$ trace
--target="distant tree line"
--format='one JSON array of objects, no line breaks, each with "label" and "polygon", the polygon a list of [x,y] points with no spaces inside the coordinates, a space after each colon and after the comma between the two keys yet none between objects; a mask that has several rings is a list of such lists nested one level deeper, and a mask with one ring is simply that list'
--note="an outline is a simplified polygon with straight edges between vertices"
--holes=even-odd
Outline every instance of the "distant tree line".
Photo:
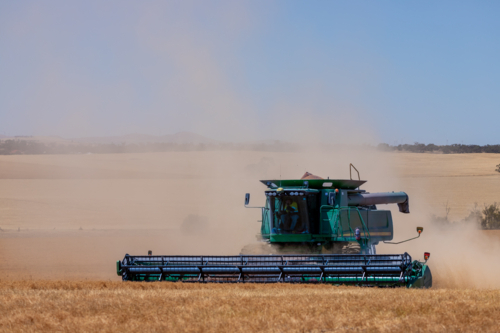
[{"label": "distant tree line", "polygon": [[500,145],[487,145],[483,146],[477,145],[469,145],[459,144],[445,145],[425,144],[416,142],[413,144],[401,144],[396,146],[392,146],[386,143],[382,143],[377,146],[378,149],[384,151],[398,151],[402,152],[423,153],[434,153],[453,154],[476,153],[500,153]]},{"label": "distant tree line", "polygon": [[201,143],[197,144],[191,143],[127,143],[117,144],[113,143],[105,144],[75,143],[64,144],[56,143],[45,143],[33,140],[29,140],[9,139],[0,141],[0,155],[40,154],[85,154],[89,153],[94,154],[133,153],[160,152],[177,152],[200,151],[229,150],[275,151],[286,152],[291,152],[296,151],[300,148],[294,144],[278,141],[271,144],[258,143],[254,144],[239,144],[227,143],[205,144]]},{"label": "distant tree line", "polygon": [[[166,152],[175,151],[179,152],[194,151],[238,150],[282,152],[293,152],[311,148],[310,146],[278,141],[267,143],[211,143],[207,144],[199,143],[164,143],[158,142],[136,143],[112,143],[104,144],[75,142],[67,143],[46,143],[34,140],[28,140],[20,138],[0,140],[0,155],[29,154],[75,154],[92,153],[96,154],[113,153],[133,153],[156,152]],[[383,142],[376,147],[369,145],[355,145],[325,144],[315,145],[314,147],[324,151],[333,151],[339,147],[368,150],[376,149],[389,152],[435,153],[453,154],[474,153],[500,153],[500,145],[464,145],[460,144],[446,145],[423,144],[417,143],[392,146]],[[495,171],[500,172],[500,163]]]}]

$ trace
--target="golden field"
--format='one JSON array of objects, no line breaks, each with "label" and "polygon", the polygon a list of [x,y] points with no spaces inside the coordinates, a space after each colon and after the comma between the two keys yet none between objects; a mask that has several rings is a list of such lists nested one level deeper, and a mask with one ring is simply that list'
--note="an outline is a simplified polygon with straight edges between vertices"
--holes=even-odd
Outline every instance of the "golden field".
[{"label": "golden field", "polygon": [[[500,202],[500,174],[493,170],[500,161],[500,154],[472,154],[456,155],[385,153],[370,151],[351,151],[346,149],[335,152],[272,153],[268,152],[182,152],[137,154],[79,155],[0,156],[0,331],[93,331],[97,330],[212,331],[308,331],[317,332],[340,331],[498,331],[500,295],[500,231],[480,231],[471,226],[442,229],[428,221],[431,214],[444,216],[448,205],[450,220],[462,220],[474,206]],[[415,235],[415,226],[424,226],[425,230],[420,239],[400,245],[379,245],[378,253],[410,253],[414,259],[421,259],[424,251],[431,251],[430,265],[436,286],[431,290],[369,289],[324,286],[270,285],[186,285],[170,283],[122,283],[115,272],[115,262],[126,254],[146,254],[149,249],[155,254],[237,254],[244,245],[253,242],[259,230],[259,210],[245,209],[243,205],[244,192],[251,192],[251,206],[262,205],[264,187],[258,179],[296,178],[308,171],[326,178],[349,178],[348,166],[351,162],[361,171],[361,179],[369,180],[362,188],[372,192],[403,191],[409,193],[411,214],[400,214],[392,207],[395,224],[395,242]],[[190,214],[200,217],[207,224],[189,234],[181,227]]]},{"label": "golden field", "polygon": [[497,332],[500,324],[500,290],[447,290],[366,289],[351,287],[288,285],[279,284],[271,285],[199,285],[176,283],[67,282],[23,282],[4,282],[0,286],[0,331],[61,331],[84,332],[96,331],[217,332],[243,332],[254,331],[279,332]]}]

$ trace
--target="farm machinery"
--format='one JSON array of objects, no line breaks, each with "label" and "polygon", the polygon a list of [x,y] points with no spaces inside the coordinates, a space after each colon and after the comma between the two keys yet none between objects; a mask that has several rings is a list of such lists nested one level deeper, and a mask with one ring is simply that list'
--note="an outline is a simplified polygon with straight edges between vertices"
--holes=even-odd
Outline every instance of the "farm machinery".
[{"label": "farm machinery", "polygon": [[269,283],[278,282],[301,283],[325,283],[369,286],[427,288],[432,287],[432,277],[430,269],[426,264],[430,254],[424,253],[424,261],[413,260],[409,254],[375,254],[378,243],[399,244],[419,237],[424,228],[417,227],[418,236],[396,243],[390,242],[393,238],[393,223],[391,211],[378,209],[377,204],[397,204],[401,213],[409,214],[409,197],[405,192],[369,193],[359,188],[367,181],[357,180],[325,179],[306,173],[301,179],[283,180],[264,180],[266,201],[264,207],[249,207],[250,195],[245,195],[245,207],[262,209],[260,241],[257,245],[243,247],[241,255],[231,256],[154,256],[150,253],[146,256],[127,255],[116,264],[117,273],[125,281],[229,282],[238,283],[252,282]]}]

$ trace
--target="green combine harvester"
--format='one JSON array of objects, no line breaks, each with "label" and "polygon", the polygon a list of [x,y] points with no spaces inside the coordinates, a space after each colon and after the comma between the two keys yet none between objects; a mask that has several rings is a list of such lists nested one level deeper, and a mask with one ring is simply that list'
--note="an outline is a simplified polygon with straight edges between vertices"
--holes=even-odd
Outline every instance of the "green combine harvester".
[{"label": "green combine harvester", "polygon": [[245,207],[262,209],[261,230],[262,241],[256,245],[243,247],[241,254],[236,256],[152,256],[137,256],[125,255],[124,259],[117,262],[117,273],[125,281],[229,282],[237,283],[253,282],[268,283],[278,282],[301,283],[323,283],[368,286],[426,288],[432,287],[432,275],[426,263],[430,254],[424,253],[424,262],[413,260],[409,254],[375,254],[378,243],[399,244],[419,237],[424,228],[417,227],[418,236],[398,243],[389,243],[393,238],[393,223],[391,211],[376,209],[379,204],[397,204],[401,213],[409,214],[409,198],[405,192],[369,193],[359,188],[367,181],[354,180],[323,179],[307,173],[301,179],[287,180],[266,180],[260,181],[268,187],[265,192],[266,202],[264,207],[248,207],[250,195],[245,195]]}]

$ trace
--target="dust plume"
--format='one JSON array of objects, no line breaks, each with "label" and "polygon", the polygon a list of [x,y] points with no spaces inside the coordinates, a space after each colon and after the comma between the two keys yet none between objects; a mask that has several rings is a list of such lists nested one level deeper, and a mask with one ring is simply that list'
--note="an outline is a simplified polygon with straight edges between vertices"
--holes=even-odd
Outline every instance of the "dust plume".
[{"label": "dust plume", "polygon": [[[500,288],[500,281],[496,278],[500,272],[500,267],[493,263],[498,262],[498,254],[500,250],[500,234],[495,230],[479,230],[479,223],[471,221],[465,223],[459,222],[468,216],[476,202],[487,203],[495,201],[497,194],[497,187],[500,183],[500,179],[489,170],[489,164],[499,157],[486,154],[474,154],[470,155],[400,154],[396,159],[397,180],[401,188],[410,195],[410,214],[405,215],[393,210],[395,241],[407,239],[417,235],[415,226],[424,226],[424,231],[419,239],[398,245],[380,245],[377,250],[382,253],[407,252],[415,259],[423,260],[423,252],[431,252],[429,263],[436,287],[457,288]],[[447,226],[432,221],[432,215],[446,216],[452,221],[458,221]]]},{"label": "dust plume", "polygon": [[0,201],[2,208],[0,255],[2,275],[9,279],[26,278],[116,279],[113,262],[122,258],[125,253],[145,255],[149,249],[155,254],[216,255],[238,254],[245,245],[254,242],[260,229],[260,209],[244,209],[243,202],[245,192],[252,193],[251,206],[263,206],[264,200],[263,191],[265,187],[257,180],[269,178],[297,178],[306,170],[316,170],[327,177],[349,178],[346,160],[354,162],[362,170],[367,170],[366,177],[372,177],[376,169],[384,167],[375,162],[377,154],[358,153],[348,150],[333,155],[309,150],[292,153],[245,151],[225,151],[152,153],[134,154],[1,156],[0,161],[1,174]]},{"label": "dust plume", "polygon": [[435,287],[452,288],[500,288],[500,282],[497,277],[500,272],[500,267],[495,264],[498,260],[498,254],[500,250],[500,233],[496,230],[480,230],[477,223],[464,223],[456,222],[448,226],[442,226],[432,221],[431,214],[436,212],[426,207],[419,207],[410,203],[412,227],[407,226],[405,228],[397,224],[398,215],[394,211],[393,216],[396,222],[395,226],[395,240],[402,240],[416,235],[414,225],[424,226],[424,231],[420,239],[399,245],[383,245],[379,247],[379,251],[387,252],[409,252],[414,259],[423,260],[423,252],[431,252],[431,257],[428,263],[431,268]]}]

